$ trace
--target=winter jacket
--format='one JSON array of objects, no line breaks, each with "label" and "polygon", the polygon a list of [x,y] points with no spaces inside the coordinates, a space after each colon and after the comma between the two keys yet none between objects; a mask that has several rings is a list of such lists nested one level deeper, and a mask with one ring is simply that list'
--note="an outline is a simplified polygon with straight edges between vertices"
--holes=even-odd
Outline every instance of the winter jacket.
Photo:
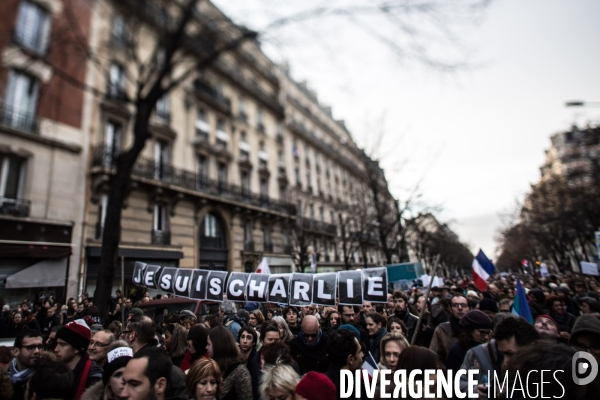
[{"label": "winter jacket", "polygon": [[419,319],[416,315],[412,314],[407,308],[403,314],[397,311],[395,312],[395,316],[403,320],[408,330],[408,334],[407,341],[410,343],[415,332],[417,323]]},{"label": "winter jacket", "polygon": [[438,355],[438,359],[441,364],[445,367],[445,363],[448,351],[458,340],[458,335],[454,333],[451,326],[451,322],[446,322],[439,325],[434,332],[429,349],[433,351]]},{"label": "winter jacket", "polygon": [[329,369],[329,361],[327,357],[327,351],[328,339],[325,334],[321,333],[321,337],[315,345],[310,346],[304,342],[302,336],[295,337],[288,342],[290,349],[290,353],[299,366],[300,374],[303,375],[310,371],[314,371],[324,373]]},{"label": "winter jacket", "polygon": [[[487,375],[489,380],[492,375],[487,369],[492,368],[498,374],[500,374],[503,360],[503,357],[498,352],[496,342],[493,338],[489,343],[476,346],[468,350],[460,369],[464,370],[475,369],[479,370],[478,382],[475,386],[480,382],[483,382],[483,374]],[[467,392],[468,388],[468,374],[463,374],[460,379],[460,388],[463,393]],[[476,387],[474,390],[476,393]]]},{"label": "winter jacket", "polygon": [[81,400],[102,400],[105,387],[104,383],[102,381],[98,381],[93,385],[88,388],[83,394],[81,398]]}]

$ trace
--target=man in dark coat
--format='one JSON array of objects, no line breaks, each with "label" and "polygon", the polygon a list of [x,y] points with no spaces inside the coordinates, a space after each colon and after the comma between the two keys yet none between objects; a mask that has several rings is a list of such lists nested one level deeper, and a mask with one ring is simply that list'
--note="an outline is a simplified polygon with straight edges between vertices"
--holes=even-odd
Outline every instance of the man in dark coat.
[{"label": "man in dark coat", "polygon": [[329,362],[327,359],[327,338],[323,333],[316,317],[309,315],[303,319],[300,334],[289,342],[290,349],[292,356],[297,362],[299,366],[301,375],[303,375],[310,371],[314,371],[324,373],[328,370]]},{"label": "man in dark coat", "polygon": [[399,319],[403,320],[408,330],[408,337],[406,338],[410,343],[414,334],[418,320],[418,317],[410,312],[408,309],[408,297],[404,292],[400,290],[396,290],[393,294],[393,299],[395,307],[394,314]]}]

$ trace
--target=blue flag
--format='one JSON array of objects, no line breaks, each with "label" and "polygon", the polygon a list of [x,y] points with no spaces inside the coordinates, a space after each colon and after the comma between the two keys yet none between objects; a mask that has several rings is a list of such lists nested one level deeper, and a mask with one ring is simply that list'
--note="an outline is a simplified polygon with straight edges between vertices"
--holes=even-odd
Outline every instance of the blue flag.
[{"label": "blue flag", "polygon": [[522,317],[530,323],[533,324],[533,320],[529,305],[527,299],[525,291],[519,279],[517,279],[517,284],[516,293],[512,309],[512,314],[517,316]]}]

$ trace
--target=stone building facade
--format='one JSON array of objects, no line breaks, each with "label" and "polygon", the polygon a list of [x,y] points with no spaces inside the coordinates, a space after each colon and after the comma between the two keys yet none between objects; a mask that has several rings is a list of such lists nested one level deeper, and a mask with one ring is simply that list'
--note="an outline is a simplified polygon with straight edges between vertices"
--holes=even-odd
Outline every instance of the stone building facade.
[{"label": "stone building facade", "polygon": [[[159,101],[151,119],[150,137],[135,166],[122,217],[119,255],[125,266],[125,277],[129,279],[135,260],[167,266],[253,272],[264,257],[268,257],[272,272],[291,272],[315,259],[320,270],[342,269],[339,251],[340,221],[366,183],[365,154],[356,145],[343,123],[333,119],[331,109],[320,105],[316,95],[265,56],[257,43],[250,40],[223,54],[208,67],[198,70]],[[51,29],[40,24],[37,40],[49,44],[48,65],[39,56],[20,66],[11,65],[24,56],[7,57],[7,52],[20,50],[17,36],[4,32],[0,40],[4,63],[0,69],[3,103],[0,133],[0,153],[4,165],[27,165],[21,185],[9,192],[3,187],[0,196],[8,206],[3,206],[3,247],[15,230],[6,224],[47,224],[64,227],[61,247],[69,248],[62,295],[75,296],[84,291],[93,292],[99,267],[103,231],[115,156],[132,144],[132,121],[136,110],[128,100],[135,95],[136,70],[128,46],[134,42],[150,55],[157,42],[149,27],[131,30],[128,1],[68,1],[76,6],[67,9],[63,0],[11,0],[2,4],[5,18],[17,24],[23,12],[33,9],[51,19]],[[16,106],[12,83],[19,72],[40,84],[40,95],[22,107],[27,118],[12,120],[10,110]],[[93,59],[73,60],[52,32],[74,16],[79,26],[61,30],[76,33],[64,40],[85,42],[94,54]],[[374,239],[368,251],[354,255],[356,266],[378,266],[384,262]],[[228,19],[206,1],[202,13]],[[116,266],[115,287],[120,287],[120,265]],[[65,81],[65,71],[70,73],[80,85]],[[28,212],[16,212],[19,204],[25,204]],[[33,265],[28,258],[21,263],[24,268]],[[31,94],[39,89],[29,82]],[[27,237],[22,246],[35,240]]]}]

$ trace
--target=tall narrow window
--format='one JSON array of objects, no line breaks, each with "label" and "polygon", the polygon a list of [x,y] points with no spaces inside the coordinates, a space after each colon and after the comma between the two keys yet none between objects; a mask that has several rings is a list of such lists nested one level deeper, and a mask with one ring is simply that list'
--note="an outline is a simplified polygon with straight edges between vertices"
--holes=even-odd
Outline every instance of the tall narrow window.
[{"label": "tall narrow window", "polygon": [[169,146],[167,142],[159,140],[155,141],[155,173],[154,175],[155,179],[164,179],[168,178],[169,154]]},{"label": "tall narrow window", "polygon": [[261,197],[263,200],[268,199],[268,183],[267,179],[264,179],[264,178],[260,180],[260,191]]},{"label": "tall narrow window", "polygon": [[35,116],[38,99],[39,89],[39,81],[33,77],[17,71],[11,70],[9,74],[8,86],[5,100],[6,104],[5,108],[0,116],[0,123],[7,125],[13,128],[32,132],[36,130],[35,120]]},{"label": "tall narrow window", "polygon": [[115,158],[119,153],[121,149],[122,141],[122,125],[113,121],[109,120],[106,122],[105,129],[104,141],[105,149],[103,163],[104,166],[107,167],[113,166]]},{"label": "tall narrow window", "polygon": [[198,159],[198,181],[199,189],[202,189],[207,182],[208,173],[207,158],[204,156],[199,156]]},{"label": "tall narrow window", "polygon": [[249,174],[246,172],[242,172],[241,180],[242,182],[242,194],[245,196],[249,196],[250,192],[250,181]]},{"label": "tall narrow window", "polygon": [[320,217],[320,221],[323,225],[325,221],[325,219],[324,208],[322,207],[320,207],[319,210]]},{"label": "tall narrow window", "polygon": [[19,13],[14,36],[16,42],[20,45],[30,50],[42,55],[46,53],[49,40],[51,18],[49,13],[44,9],[38,5],[26,0],[22,0],[20,4]]},{"label": "tall narrow window", "polygon": [[125,95],[125,72],[124,68],[120,65],[116,63],[112,63],[110,67],[109,84],[109,97],[113,99],[124,99]]},{"label": "tall narrow window", "polygon": [[166,217],[165,206],[160,204],[156,204],[155,203],[154,208],[153,229],[156,231],[166,231]]},{"label": "tall narrow window", "polygon": [[201,136],[207,140],[210,129],[210,127],[207,121],[207,116],[205,110],[200,107],[197,111],[196,123],[195,124],[196,132],[196,136]]},{"label": "tall narrow window", "polygon": [[98,222],[96,226],[96,238],[100,240],[103,236],[103,232],[105,224],[106,214],[108,203],[108,194],[102,194],[100,198],[99,204],[98,215]]},{"label": "tall narrow window", "polygon": [[257,130],[262,133],[266,132],[265,131],[265,128],[263,118],[263,113],[261,109],[258,109],[257,114]]},{"label": "tall narrow window", "polygon": [[247,120],[246,105],[245,99],[242,97],[240,97],[239,100],[239,117],[245,121]]},{"label": "tall narrow window", "polygon": [[113,20],[112,29],[112,39],[114,43],[123,46],[127,45],[128,41],[128,36],[129,32],[123,16],[118,14],[114,16]]},{"label": "tall narrow window", "polygon": [[217,222],[215,216],[211,214],[207,214],[204,219],[204,236],[208,237],[215,238],[218,236]]},{"label": "tall narrow window", "polygon": [[168,93],[166,93],[157,101],[156,108],[156,113],[157,117],[167,123],[171,122],[170,121],[170,104],[169,100]]},{"label": "tall narrow window", "polygon": [[264,252],[272,252],[272,246],[271,239],[270,228],[268,225],[264,225],[263,228]]},{"label": "tall narrow window", "polygon": [[224,163],[219,163],[218,166],[218,180],[219,186],[224,187],[227,183],[227,165]]},{"label": "tall narrow window", "polygon": [[217,139],[216,141],[217,145],[225,148],[227,147],[227,143],[229,139],[228,133],[226,131],[225,123],[223,119],[219,119],[217,122]]},{"label": "tall narrow window", "polygon": [[11,199],[17,199],[22,197],[23,184],[25,176],[25,159],[12,155],[0,153],[0,198]]},{"label": "tall narrow window", "polygon": [[298,167],[296,167],[295,170],[295,176],[296,184],[298,188],[301,188],[301,182],[300,171]]}]

